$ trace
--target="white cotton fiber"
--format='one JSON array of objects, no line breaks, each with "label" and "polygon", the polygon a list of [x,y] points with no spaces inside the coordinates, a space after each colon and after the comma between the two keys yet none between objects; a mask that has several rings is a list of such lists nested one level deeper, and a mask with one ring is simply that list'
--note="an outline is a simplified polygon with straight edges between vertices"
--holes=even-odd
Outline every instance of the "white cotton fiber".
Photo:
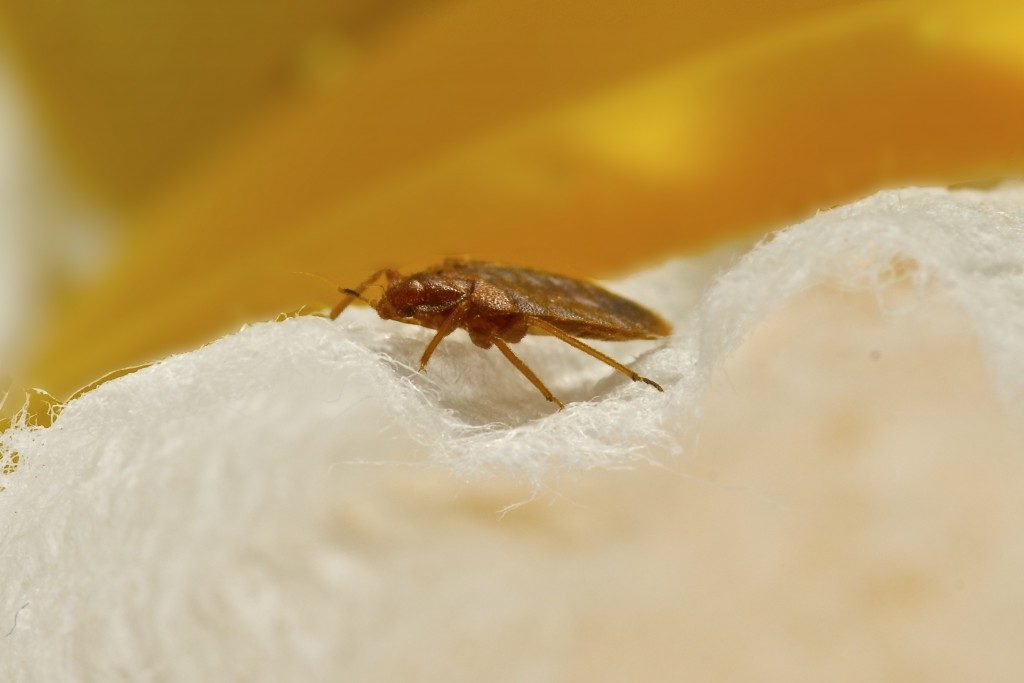
[{"label": "white cotton fiber", "polygon": [[777,233],[745,254],[739,246],[669,263],[609,285],[671,319],[677,331],[664,341],[598,345],[665,386],[665,394],[629,380],[552,338],[529,338],[515,349],[569,406],[558,413],[498,353],[475,348],[460,331],[442,343],[425,376],[414,370],[430,332],[352,309],[337,323],[312,317],[260,324],[107,384],[70,403],[49,429],[13,428],[1,436],[5,453],[19,455],[18,469],[0,480],[0,681],[365,681],[760,680],[1015,680],[1024,674],[1014,642],[1024,620],[1021,420],[1024,416],[1024,202],[1016,189],[974,193],[915,189],[882,193]]}]

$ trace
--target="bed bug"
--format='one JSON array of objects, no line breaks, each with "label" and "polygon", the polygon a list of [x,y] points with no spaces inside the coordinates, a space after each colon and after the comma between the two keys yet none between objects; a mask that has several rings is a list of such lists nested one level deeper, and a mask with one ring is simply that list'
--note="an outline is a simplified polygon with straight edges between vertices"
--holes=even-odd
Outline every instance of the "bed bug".
[{"label": "bed bug", "polygon": [[[646,383],[663,392],[661,386],[583,342],[579,338],[613,341],[654,339],[671,333],[671,326],[659,316],[636,303],[589,282],[548,272],[481,261],[449,259],[439,265],[405,277],[394,269],[380,269],[356,288],[338,290],[346,295],[329,313],[334,320],[357,298],[371,305],[382,319],[417,324],[437,331],[420,357],[420,370],[424,371],[430,358],[442,340],[458,328],[465,329],[474,344],[485,349],[496,347],[537,389],[550,402],[562,409],[564,405],[511,349],[509,344],[519,342],[528,334],[548,334],[601,361],[635,381]],[[376,303],[365,300],[363,293],[382,279],[385,283],[382,295]]]}]

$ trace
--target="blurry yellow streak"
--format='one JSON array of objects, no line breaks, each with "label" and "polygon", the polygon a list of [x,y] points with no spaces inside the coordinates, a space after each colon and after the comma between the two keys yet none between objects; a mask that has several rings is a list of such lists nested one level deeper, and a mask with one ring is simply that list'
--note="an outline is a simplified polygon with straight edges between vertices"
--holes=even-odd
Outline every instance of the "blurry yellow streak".
[{"label": "blurry yellow streak", "polygon": [[[566,117],[560,131],[567,145],[578,144],[577,152],[594,163],[620,169],[624,173],[654,182],[673,176],[693,175],[699,173],[701,162],[710,160],[714,153],[713,120],[708,114],[706,101],[692,92],[681,93],[678,89],[658,83],[654,87],[632,88],[607,103],[586,106]],[[708,132],[703,136],[696,134],[701,131]]]},{"label": "blurry yellow streak", "polygon": [[[422,130],[447,126],[441,137],[402,138],[387,126],[429,118],[428,110],[390,111],[399,104],[327,98],[272,121],[236,153],[177,191],[146,221],[146,230],[108,280],[64,313],[33,369],[34,380],[60,393],[107,370],[154,357],[172,348],[195,344],[243,320],[269,317],[331,293],[287,272],[308,269],[349,285],[380,265],[421,263],[447,253],[464,253],[583,274],[604,272],[827,206],[884,183],[963,179],[1021,171],[1024,72],[995,70],[971,61],[962,41],[932,42],[921,28],[959,7],[951,3],[876,3],[810,17],[752,39],[651,70],[591,95],[529,113],[523,103],[506,124],[485,126],[452,116],[422,123]],[[952,30],[973,24],[961,16]]]},{"label": "blurry yellow streak", "polygon": [[853,11],[839,11],[798,19],[767,34],[702,55],[698,58],[638,79],[637,83],[613,90],[595,101],[587,101],[569,110],[559,133],[568,145],[574,140],[580,143],[580,152],[593,154],[593,161],[633,173],[655,183],[671,176],[678,183],[699,171],[701,164],[712,163],[724,142],[714,136],[722,130],[721,117],[730,115],[720,97],[728,78],[748,65],[770,60],[783,53],[813,52],[816,48],[883,24],[895,22],[907,13],[899,3],[867,3]]},{"label": "blurry yellow streak", "polygon": [[939,43],[945,43],[973,56],[992,60],[995,65],[1019,69],[1024,63],[1024,3],[997,3],[981,2],[956,7],[940,19],[925,24],[923,28],[928,38]]}]

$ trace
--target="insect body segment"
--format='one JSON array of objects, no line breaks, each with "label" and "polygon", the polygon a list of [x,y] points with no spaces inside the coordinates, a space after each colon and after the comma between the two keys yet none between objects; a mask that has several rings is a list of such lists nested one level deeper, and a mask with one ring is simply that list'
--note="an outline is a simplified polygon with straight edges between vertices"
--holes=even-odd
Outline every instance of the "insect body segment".
[{"label": "insect body segment", "polygon": [[564,405],[511,349],[508,344],[519,342],[527,334],[546,334],[554,336],[601,361],[634,380],[644,382],[662,391],[662,387],[581,341],[578,337],[614,341],[653,339],[670,334],[671,328],[663,319],[639,305],[591,283],[547,272],[481,262],[449,260],[438,266],[406,277],[391,269],[381,269],[353,290],[342,290],[347,296],[332,309],[330,318],[337,318],[352,301],[383,278],[386,284],[383,295],[373,306],[381,318],[417,324],[437,331],[419,361],[422,371],[440,342],[457,328],[465,329],[475,345],[485,349],[495,346],[546,398],[562,409]]}]

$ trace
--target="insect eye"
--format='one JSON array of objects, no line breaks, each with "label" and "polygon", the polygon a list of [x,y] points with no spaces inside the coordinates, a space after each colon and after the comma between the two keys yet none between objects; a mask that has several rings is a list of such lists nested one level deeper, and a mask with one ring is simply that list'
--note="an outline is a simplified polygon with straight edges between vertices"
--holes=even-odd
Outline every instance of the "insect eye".
[{"label": "insect eye", "polygon": [[400,311],[399,314],[402,317],[412,317],[414,312],[414,307],[410,306]]}]

